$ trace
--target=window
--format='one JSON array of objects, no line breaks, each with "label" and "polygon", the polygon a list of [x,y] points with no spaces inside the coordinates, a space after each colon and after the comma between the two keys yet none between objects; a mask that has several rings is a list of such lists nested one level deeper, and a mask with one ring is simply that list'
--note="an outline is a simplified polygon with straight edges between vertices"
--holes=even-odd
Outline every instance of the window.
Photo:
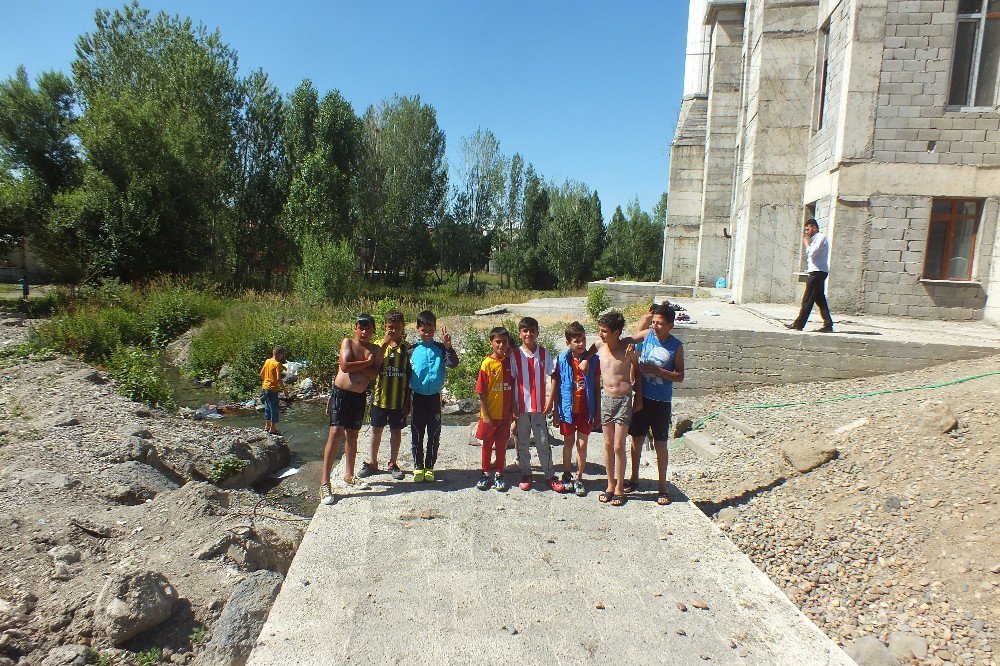
[{"label": "window", "polygon": [[815,113],[814,124],[814,131],[821,129],[823,125],[827,95],[829,52],[829,37],[830,25],[827,21],[820,30],[818,37],[817,62],[817,85],[815,93],[816,97],[814,104]]},{"label": "window", "polygon": [[959,0],[951,83],[948,101],[949,105],[965,107],[994,107],[997,103],[998,76],[1000,70],[1000,0]]},{"label": "window", "polygon": [[923,275],[924,279],[965,281],[971,279],[971,275],[976,235],[984,201],[980,199],[949,199],[935,198],[933,202],[927,242]]}]

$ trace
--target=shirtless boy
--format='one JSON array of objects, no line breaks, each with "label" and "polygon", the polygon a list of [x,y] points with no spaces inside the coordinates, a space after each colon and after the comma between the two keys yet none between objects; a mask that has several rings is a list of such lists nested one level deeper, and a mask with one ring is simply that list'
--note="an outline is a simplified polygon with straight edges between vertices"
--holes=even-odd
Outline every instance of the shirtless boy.
[{"label": "shirtless boy", "polygon": [[624,481],[624,471],[626,459],[625,445],[632,414],[642,409],[642,383],[637,383],[633,400],[633,384],[637,375],[637,357],[633,344],[622,341],[621,336],[625,323],[624,315],[613,311],[601,316],[598,320],[601,342],[597,345],[602,381],[601,408],[601,422],[604,435],[607,478],[607,490],[599,495],[601,503],[610,503],[613,507],[625,504]]},{"label": "shirtless boy", "polygon": [[333,504],[335,500],[330,484],[330,477],[340,440],[346,436],[344,479],[347,484],[356,485],[354,474],[359,434],[364,416],[366,392],[370,380],[378,374],[382,360],[382,348],[370,342],[375,329],[375,322],[370,314],[362,314],[357,317],[354,328],[355,338],[345,338],[342,342],[339,355],[339,367],[329,401],[330,429],[324,452],[321,501],[325,505]]}]

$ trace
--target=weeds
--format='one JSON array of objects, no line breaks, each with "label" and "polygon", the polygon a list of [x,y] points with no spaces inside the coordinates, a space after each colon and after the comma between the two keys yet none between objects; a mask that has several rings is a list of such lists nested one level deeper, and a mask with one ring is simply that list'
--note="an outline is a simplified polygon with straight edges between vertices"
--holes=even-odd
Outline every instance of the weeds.
[{"label": "weeds", "polygon": [[208,631],[204,626],[199,626],[194,628],[189,636],[189,640],[192,646],[196,647],[204,644],[208,641],[210,636]]},{"label": "weeds", "polygon": [[108,365],[109,372],[116,382],[118,390],[124,395],[134,401],[156,406],[168,406],[173,404],[173,396],[159,360],[158,352],[138,347],[119,347],[114,351]]},{"label": "weeds", "polygon": [[611,301],[604,287],[596,287],[588,292],[587,296],[586,307],[587,311],[595,321],[603,311],[607,310],[611,305]]},{"label": "weeds", "polygon": [[135,653],[135,657],[137,666],[152,666],[162,661],[162,650],[159,648],[152,648],[142,652]]},{"label": "weeds", "polygon": [[234,455],[228,454],[219,459],[213,461],[211,470],[208,475],[209,480],[216,484],[220,484],[226,480],[244,471],[249,465],[248,461],[241,459]]}]

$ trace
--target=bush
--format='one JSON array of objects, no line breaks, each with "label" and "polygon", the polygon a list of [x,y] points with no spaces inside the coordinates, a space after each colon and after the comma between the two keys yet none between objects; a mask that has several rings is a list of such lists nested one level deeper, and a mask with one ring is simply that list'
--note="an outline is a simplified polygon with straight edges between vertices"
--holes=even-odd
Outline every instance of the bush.
[{"label": "bush", "polygon": [[132,347],[121,347],[112,354],[109,366],[109,372],[115,380],[120,392],[134,401],[156,406],[173,405],[172,393],[164,375],[158,354],[142,348]]},{"label": "bush", "polygon": [[353,277],[355,257],[346,242],[333,243],[320,240],[308,235],[302,242],[302,264],[294,276],[295,292],[310,303],[338,303],[352,296],[355,292]]},{"label": "bush", "polygon": [[373,313],[376,319],[376,326],[377,330],[380,330],[384,323],[386,313],[391,310],[400,310],[401,306],[397,300],[393,298],[386,297],[379,300],[375,305]]},{"label": "bush", "polygon": [[35,331],[39,344],[82,359],[91,363],[107,363],[118,348],[123,345],[140,343],[142,339],[135,314],[116,306],[104,308],[89,306],[84,306],[41,323]]},{"label": "bush", "polygon": [[599,317],[600,313],[606,310],[611,306],[611,302],[604,287],[597,287],[588,291],[586,304],[586,308],[591,317],[595,320]]},{"label": "bush", "polygon": [[230,454],[213,461],[211,470],[208,475],[209,480],[216,484],[220,484],[226,480],[244,471],[249,465],[248,461],[241,459],[234,455]]},{"label": "bush", "polygon": [[222,306],[214,296],[194,291],[175,289],[168,290],[151,292],[141,310],[140,326],[148,343],[157,348],[162,348],[189,329],[210,317],[218,314]]}]

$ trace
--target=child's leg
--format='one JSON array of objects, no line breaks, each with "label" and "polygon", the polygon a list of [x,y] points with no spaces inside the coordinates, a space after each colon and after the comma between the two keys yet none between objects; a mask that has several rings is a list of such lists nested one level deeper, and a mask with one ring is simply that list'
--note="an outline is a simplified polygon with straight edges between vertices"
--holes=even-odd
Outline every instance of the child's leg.
[{"label": "child's leg", "polygon": [[484,474],[490,473],[491,469],[493,441],[495,437],[495,430],[490,426],[484,425],[481,421],[480,426],[480,431],[482,432],[481,459],[481,466]]},{"label": "child's leg", "polygon": [[359,431],[347,429],[346,434],[344,479],[349,482],[353,480],[357,456]]},{"label": "child's leg", "polygon": [[398,464],[397,459],[401,444],[402,429],[390,429],[390,450],[389,469],[399,465]]},{"label": "child's leg", "polygon": [[412,407],[413,411],[411,429],[411,448],[414,470],[424,470],[424,439],[425,433],[428,423],[428,414],[425,404],[424,396],[414,393],[413,398]]},{"label": "child's leg", "polygon": [[425,469],[433,469],[437,456],[440,443],[441,427],[441,398],[440,394],[428,397],[427,407],[428,411],[427,436],[427,449],[425,459]]},{"label": "child's leg", "polygon": [[515,441],[516,445],[516,453],[518,466],[523,477],[531,477],[530,445],[531,425],[531,415],[527,413],[523,413],[518,415],[515,423],[516,427]]},{"label": "child's leg", "polygon": [[544,475],[546,479],[554,478],[556,474],[553,466],[551,446],[549,441],[548,430],[544,414],[538,413],[530,415],[532,431],[534,435],[536,443],[536,449],[541,467]]},{"label": "child's leg", "polygon": [[370,457],[368,461],[372,466],[377,468],[378,455],[383,429],[383,427],[377,427],[371,426],[370,453]]},{"label": "child's leg", "polygon": [[615,471],[615,494],[621,495],[624,494],[624,476],[626,460],[626,440],[628,432],[628,426],[616,423],[614,425],[614,445]]},{"label": "child's leg", "polygon": [[331,426],[324,451],[323,466],[323,474],[321,482],[324,485],[330,483],[330,478],[334,464],[336,455],[340,440],[346,431],[340,426]]},{"label": "child's leg", "polygon": [[576,436],[577,440],[576,444],[577,450],[577,479],[582,480],[585,471],[587,458],[587,447],[589,435],[585,433],[578,431]]},{"label": "child's leg", "polygon": [[668,444],[666,440],[658,441],[654,439],[654,446],[656,451],[657,461],[659,488],[659,493],[663,494],[668,492],[667,482],[666,482],[668,466]]},{"label": "child's leg", "polygon": [[602,425],[604,437],[605,460],[607,479],[607,493],[613,493],[616,491],[616,469],[615,471],[616,460],[614,448],[615,428],[615,424],[612,422]]},{"label": "child's leg", "polygon": [[570,430],[570,434],[563,434],[564,443],[563,448],[563,463],[564,473],[571,476],[572,470],[572,457],[574,436],[574,432]]},{"label": "child's leg", "polygon": [[511,430],[511,422],[507,421],[502,423],[495,433],[494,445],[496,453],[496,474],[503,475],[506,465],[506,452]]},{"label": "child's leg", "polygon": [[633,434],[630,453],[631,457],[631,469],[630,480],[634,483],[638,483],[640,461],[642,449],[644,445],[645,436],[634,436]]}]

